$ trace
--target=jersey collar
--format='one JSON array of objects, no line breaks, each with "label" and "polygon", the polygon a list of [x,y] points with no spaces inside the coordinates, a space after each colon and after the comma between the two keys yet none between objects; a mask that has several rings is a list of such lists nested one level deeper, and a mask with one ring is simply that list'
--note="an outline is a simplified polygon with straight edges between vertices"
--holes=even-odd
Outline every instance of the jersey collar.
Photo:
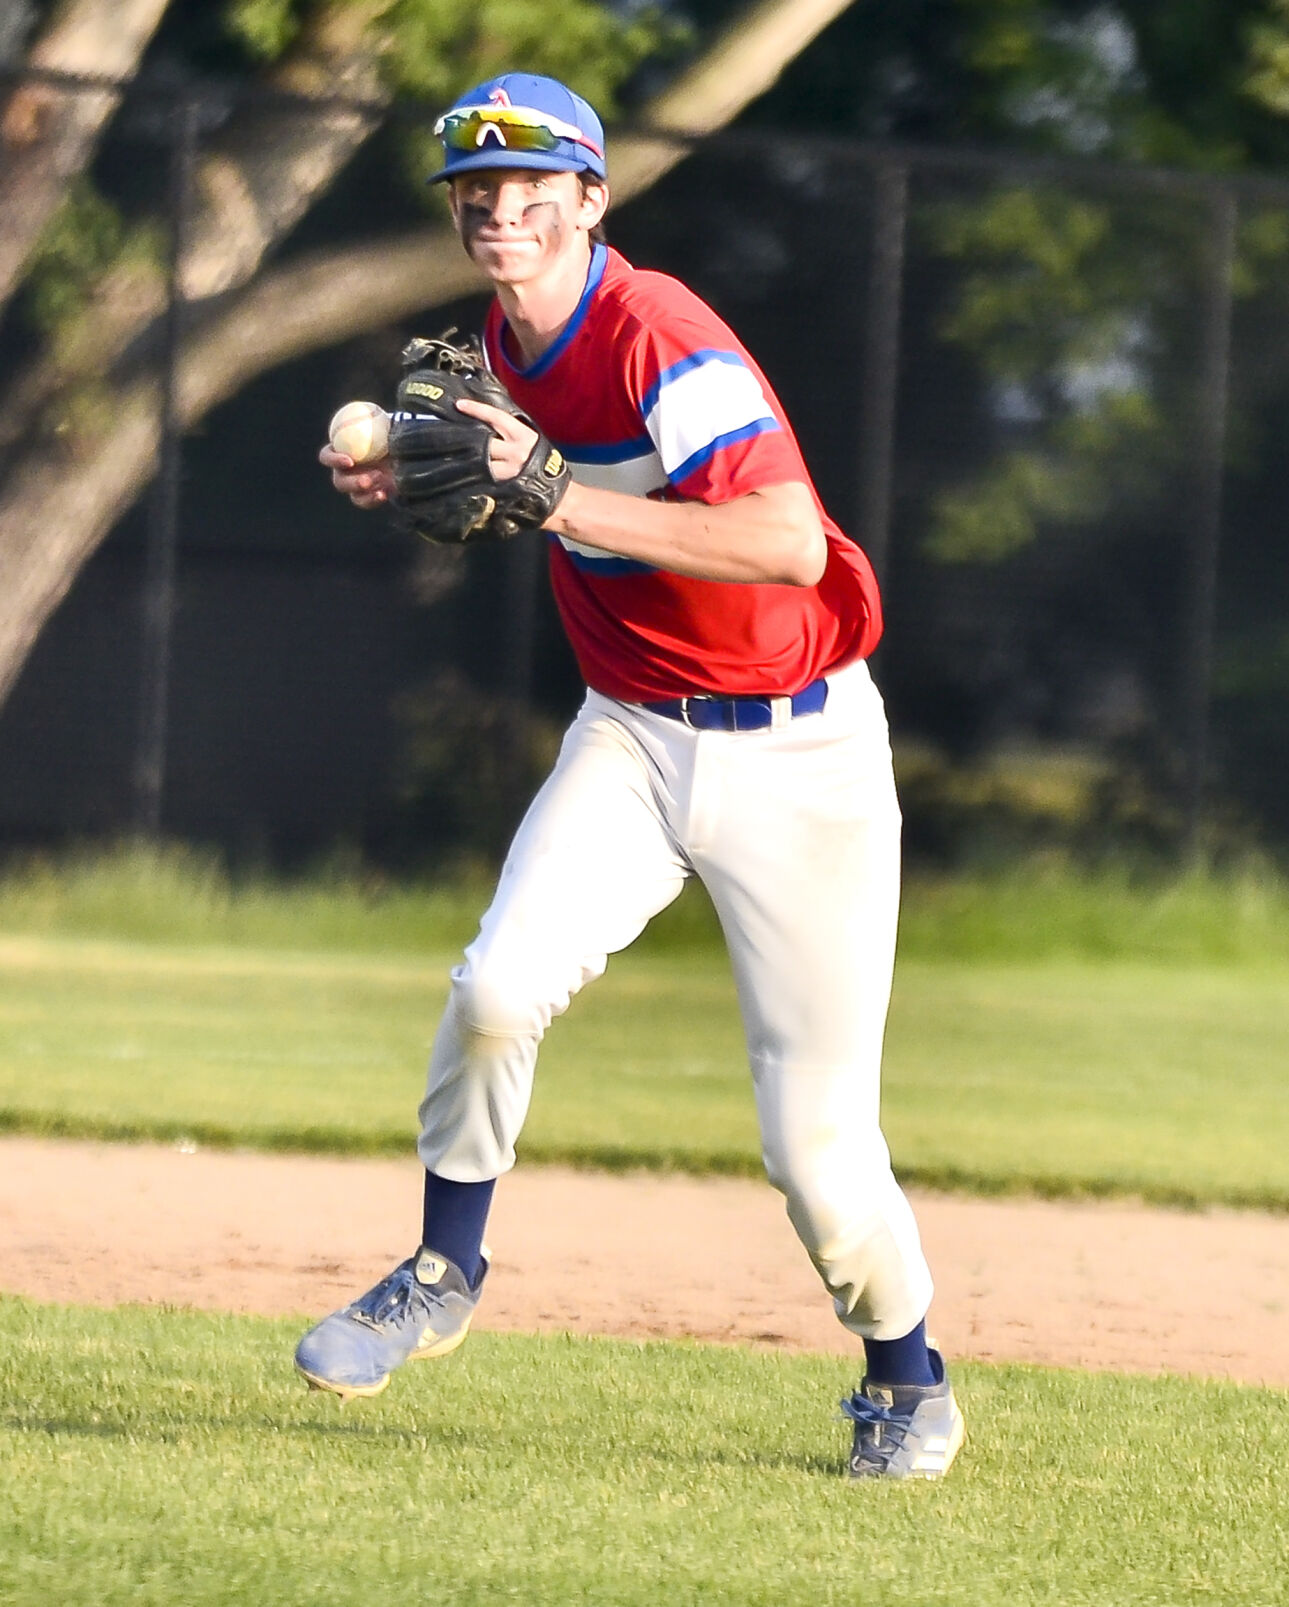
[{"label": "jersey collar", "polygon": [[583,322],[590,303],[604,275],[608,257],[607,246],[598,242],[593,247],[585,286],[578,303],[564,330],[555,342],[530,366],[523,369],[512,361],[507,350],[506,339],[509,329],[508,322],[502,317],[497,347],[504,360],[519,377],[530,381],[539,379],[549,370],[576,335]]}]

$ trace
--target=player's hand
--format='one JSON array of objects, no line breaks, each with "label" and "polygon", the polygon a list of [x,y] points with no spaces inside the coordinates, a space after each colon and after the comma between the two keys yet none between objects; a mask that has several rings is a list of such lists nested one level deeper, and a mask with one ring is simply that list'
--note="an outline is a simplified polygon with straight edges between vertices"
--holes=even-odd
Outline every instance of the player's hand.
[{"label": "player's hand", "polygon": [[489,465],[494,476],[500,480],[514,478],[522,469],[538,439],[537,433],[520,419],[486,403],[463,399],[457,403],[458,410],[489,425],[494,432],[494,437],[489,446]]},{"label": "player's hand", "polygon": [[372,462],[356,465],[348,455],[337,452],[328,444],[321,448],[318,455],[320,463],[331,472],[332,483],[335,489],[348,497],[355,506],[364,509],[372,509],[387,503],[394,491],[394,484],[388,456]]}]

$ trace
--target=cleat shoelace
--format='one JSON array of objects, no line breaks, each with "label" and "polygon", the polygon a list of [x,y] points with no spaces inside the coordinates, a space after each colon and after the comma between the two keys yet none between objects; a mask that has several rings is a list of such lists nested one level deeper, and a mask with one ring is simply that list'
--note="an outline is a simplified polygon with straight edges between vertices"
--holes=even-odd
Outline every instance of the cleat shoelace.
[{"label": "cleat shoelace", "polygon": [[898,1413],[858,1393],[839,1402],[843,1415],[858,1425],[870,1427],[876,1430],[871,1442],[863,1447],[863,1459],[884,1464],[901,1448],[912,1425],[912,1414]]},{"label": "cleat shoelace", "polygon": [[399,1268],[379,1285],[350,1308],[351,1315],[377,1329],[402,1327],[415,1316],[423,1313],[428,1304],[409,1267]]}]

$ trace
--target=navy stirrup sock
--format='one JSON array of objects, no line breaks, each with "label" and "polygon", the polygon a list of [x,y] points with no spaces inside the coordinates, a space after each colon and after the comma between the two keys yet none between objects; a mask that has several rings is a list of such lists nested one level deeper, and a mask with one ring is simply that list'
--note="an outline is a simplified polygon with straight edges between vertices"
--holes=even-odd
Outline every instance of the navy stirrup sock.
[{"label": "navy stirrup sock", "polygon": [[481,1247],[496,1181],[459,1182],[443,1178],[427,1170],[425,1177],[422,1244],[455,1262],[472,1288],[477,1281],[482,1264]]},{"label": "navy stirrup sock", "polygon": [[868,1379],[879,1384],[930,1386],[939,1382],[931,1366],[924,1320],[902,1338],[886,1341],[864,1338],[864,1344]]}]

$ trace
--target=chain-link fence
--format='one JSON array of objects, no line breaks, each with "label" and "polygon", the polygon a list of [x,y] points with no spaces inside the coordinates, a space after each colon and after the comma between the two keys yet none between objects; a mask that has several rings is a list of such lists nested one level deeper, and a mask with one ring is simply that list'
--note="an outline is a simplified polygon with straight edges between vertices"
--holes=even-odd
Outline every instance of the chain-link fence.
[{"label": "chain-link fence", "polygon": [[[678,274],[715,305],[755,353],[785,401],[826,505],[878,564],[889,624],[875,667],[890,708],[913,851],[946,856],[1053,841],[1193,851],[1211,843],[1289,840],[1279,758],[1289,693],[1282,429],[1289,406],[1289,185],[942,149],[879,147],[777,132],[732,132],[700,143],[656,185],[610,213],[610,239],[635,262]],[[94,439],[147,375],[160,434],[148,491],[69,575],[71,591],[44,628],[0,716],[0,834],[12,842],[144,829],[282,856],[348,842],[377,857],[497,846],[579,693],[540,574],[540,543],[523,541],[458,563],[408,544],[334,496],[313,459],[329,411],[355,394],[387,399],[404,337],[481,317],[481,297],[438,301],[432,263],[405,316],[338,340],[324,321],[288,361],[263,365],[243,350],[244,379],[203,411],[181,395],[180,361],[257,282],[184,300],[185,262],[218,171],[219,132],[240,90],[133,84],[94,157],[93,186],[63,215],[66,258],[111,235],[114,274],[150,241],[168,296],[87,374],[50,373],[60,308],[78,289],[54,228],[1,326],[0,431],[43,372],[28,434],[8,436],[0,512],[20,506],[32,456],[58,454],[60,429]],[[334,257],[354,274],[362,241],[431,224],[378,132],[298,223],[269,268]],[[290,157],[308,120],[330,116],[424,125],[428,109],[268,97],[256,105],[263,152]],[[67,449],[67,476],[84,473],[80,446]]]}]

